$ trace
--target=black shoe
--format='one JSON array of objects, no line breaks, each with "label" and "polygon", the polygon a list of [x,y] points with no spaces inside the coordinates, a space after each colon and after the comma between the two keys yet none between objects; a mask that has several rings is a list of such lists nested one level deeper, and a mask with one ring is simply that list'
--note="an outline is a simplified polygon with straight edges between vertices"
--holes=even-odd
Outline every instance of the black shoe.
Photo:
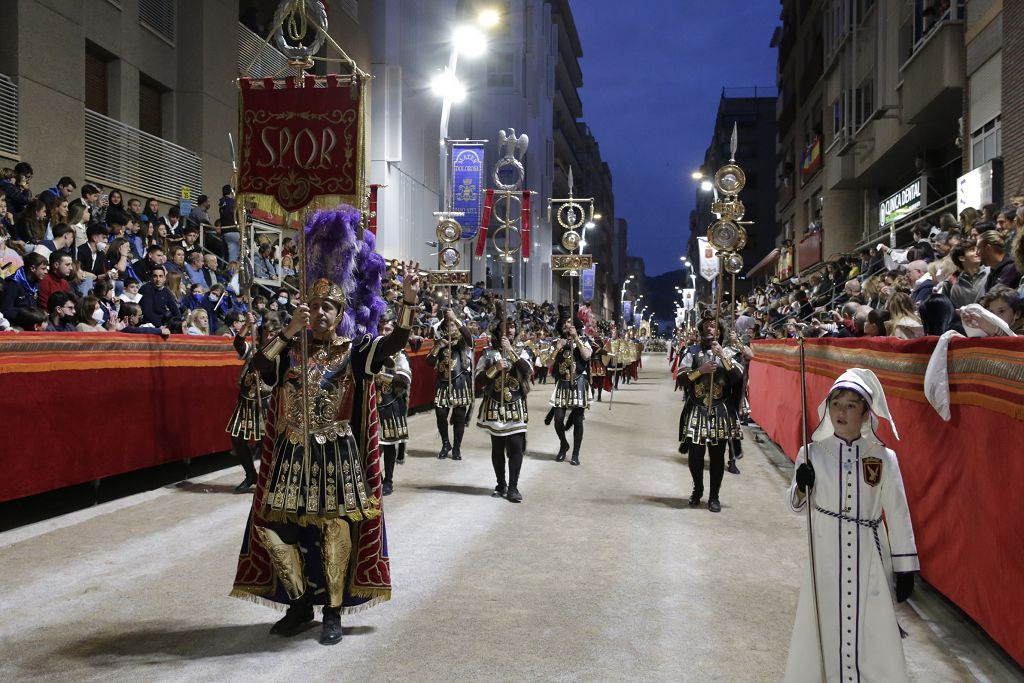
[{"label": "black shoe", "polygon": [[742,451],[740,451],[735,454],[734,459],[736,460],[741,459],[745,456],[744,455]]},{"label": "black shoe", "polygon": [[405,457],[396,459],[396,464],[399,465],[404,465],[405,463]]},{"label": "black shoe", "polygon": [[573,453],[570,463],[571,465],[578,466],[580,465],[579,454],[577,453]]},{"label": "black shoe", "polygon": [[546,426],[551,424],[554,414],[553,410],[549,410],[544,419],[544,423]]},{"label": "black shoe", "polygon": [[340,619],[340,612],[325,609],[323,614],[321,635],[319,641],[320,645],[331,645],[339,643],[343,638],[343,632]]},{"label": "black shoe", "polygon": [[702,491],[694,491],[688,500],[688,505],[692,507],[699,506],[701,502],[701,500],[703,493]]},{"label": "black shoe", "polygon": [[387,496],[393,494],[393,484],[388,482],[384,482],[382,486],[382,495]]},{"label": "black shoe", "polygon": [[602,402],[602,398],[600,397],[599,396],[596,400],[596,402]]},{"label": "black shoe", "polygon": [[451,459],[454,461],[458,461],[462,460],[462,457],[459,449],[455,448],[452,452]]},{"label": "black shoe", "polygon": [[559,449],[558,453],[555,458],[556,462],[563,462],[566,458],[569,448],[568,443]]},{"label": "black shoe", "polygon": [[721,505],[718,499],[710,499],[708,502],[708,510],[714,513],[718,513],[721,512]]},{"label": "black shoe", "polygon": [[238,494],[250,492],[256,481],[247,477],[235,488],[233,492]]},{"label": "black shoe", "polygon": [[507,485],[504,483],[498,483],[494,488],[494,492],[492,493],[492,497],[505,497],[507,490]]},{"label": "black shoe", "polygon": [[449,443],[444,443],[440,451],[437,456],[438,459],[444,459],[448,457],[448,455],[451,451],[451,447]]},{"label": "black shoe", "polygon": [[510,502],[517,503],[522,502],[523,498],[516,487],[510,487],[507,492],[507,498]]},{"label": "black shoe", "polygon": [[314,614],[311,602],[309,602],[300,598],[300,600],[293,603],[288,609],[284,617],[274,624],[270,631],[271,634],[278,635],[285,637],[292,637],[303,631],[308,624],[313,621]]},{"label": "black shoe", "polygon": [[730,460],[726,468],[726,471],[732,474],[739,475],[740,471],[736,465],[734,460]]}]

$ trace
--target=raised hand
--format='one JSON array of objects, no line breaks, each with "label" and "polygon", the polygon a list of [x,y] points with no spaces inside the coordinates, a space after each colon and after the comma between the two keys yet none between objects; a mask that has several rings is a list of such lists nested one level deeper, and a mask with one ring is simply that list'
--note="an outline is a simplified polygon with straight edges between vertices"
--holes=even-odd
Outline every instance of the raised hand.
[{"label": "raised hand", "polygon": [[403,284],[403,295],[404,303],[408,305],[415,305],[418,300],[418,295],[421,285],[420,277],[418,273],[420,264],[411,260],[407,263],[403,264],[404,275]]}]

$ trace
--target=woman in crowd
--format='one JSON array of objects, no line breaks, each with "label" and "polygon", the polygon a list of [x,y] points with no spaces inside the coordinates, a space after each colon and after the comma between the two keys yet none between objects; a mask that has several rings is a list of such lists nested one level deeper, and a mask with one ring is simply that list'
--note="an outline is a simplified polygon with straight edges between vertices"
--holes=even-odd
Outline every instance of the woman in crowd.
[{"label": "woman in crowd", "polygon": [[150,225],[156,226],[162,224],[162,219],[159,214],[159,202],[154,198],[147,199],[143,210],[142,215],[146,217],[147,221]]},{"label": "woman in crowd", "polygon": [[180,308],[184,306],[186,293],[182,278],[182,274],[177,272],[167,272],[165,286],[172,295]]},{"label": "woman in crowd", "polygon": [[117,238],[110,245],[106,251],[106,266],[108,271],[116,271],[116,279],[123,281],[134,274],[129,272],[131,264],[131,248],[129,242],[123,238]]},{"label": "woman in crowd", "polygon": [[902,291],[896,291],[889,298],[887,304],[887,310],[890,316],[888,327],[889,335],[899,339],[914,339],[924,336],[924,329],[920,318],[917,314],[909,295]]},{"label": "woman in crowd", "polygon": [[44,203],[37,198],[28,203],[23,211],[16,219],[12,235],[16,241],[26,243],[34,243],[42,241],[45,237],[47,222],[47,209]]},{"label": "woman in crowd", "polygon": [[114,297],[114,287],[112,282],[108,276],[104,275],[96,278],[92,293],[93,296],[99,301],[100,307],[104,314],[104,324],[107,324],[118,319],[119,305],[118,301]]},{"label": "woman in crowd", "polygon": [[90,295],[79,299],[76,305],[76,330],[79,332],[106,332],[107,330],[103,324],[105,315],[98,299],[94,296]]},{"label": "woman in crowd", "polygon": [[890,320],[889,313],[883,309],[872,309],[868,314],[864,329],[864,337],[886,336],[887,330],[887,324]]},{"label": "woman in crowd", "polygon": [[87,231],[90,218],[90,212],[88,206],[83,203],[79,203],[70,207],[67,222],[75,230],[75,241],[74,245],[76,249],[86,244],[88,240]]},{"label": "woman in crowd", "polygon": [[203,308],[196,308],[190,312],[186,319],[186,334],[197,336],[210,336],[210,331],[208,312]]}]

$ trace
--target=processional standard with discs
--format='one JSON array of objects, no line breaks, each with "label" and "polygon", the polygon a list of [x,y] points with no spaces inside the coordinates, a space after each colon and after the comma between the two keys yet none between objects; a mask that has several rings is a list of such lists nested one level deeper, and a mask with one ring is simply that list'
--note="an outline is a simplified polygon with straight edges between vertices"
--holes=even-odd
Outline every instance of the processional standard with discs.
[{"label": "processional standard with discs", "polygon": [[[305,303],[307,287],[304,264],[307,255],[304,224],[305,216],[320,208],[332,208],[345,201],[361,209],[360,239],[365,229],[376,230],[376,186],[366,185],[366,104],[372,77],[358,66],[328,33],[327,9],[321,0],[281,0],[263,45],[273,43],[287,61],[278,71],[262,78],[250,75],[260,55],[255,56],[236,81],[239,91],[239,113],[236,218],[241,236],[239,290],[248,297],[252,282],[250,214],[256,210],[272,216],[287,228],[298,228],[298,287],[301,300]],[[306,72],[318,61],[341,64],[348,72],[315,76]],[[300,376],[303,412],[308,415],[309,390],[306,372]],[[307,334],[300,339],[303,368],[309,363]],[[337,58],[316,56],[327,43],[338,54]],[[302,420],[303,447],[309,448],[308,420]],[[290,68],[295,75],[278,77]]]}]

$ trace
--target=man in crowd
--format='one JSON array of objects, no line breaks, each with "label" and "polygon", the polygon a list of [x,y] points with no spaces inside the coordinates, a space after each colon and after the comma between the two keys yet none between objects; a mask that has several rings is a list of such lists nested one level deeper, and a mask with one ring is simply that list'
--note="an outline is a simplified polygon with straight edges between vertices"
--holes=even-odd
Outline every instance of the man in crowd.
[{"label": "man in crowd", "polygon": [[64,223],[60,223],[52,227],[53,240],[45,240],[36,245],[33,250],[39,253],[45,257],[49,257],[53,253],[61,253],[73,258],[75,254],[74,249],[75,235],[74,228]]},{"label": "man in crowd", "polygon": [[205,277],[203,263],[204,262],[203,255],[200,251],[193,251],[188,255],[187,260],[184,266],[184,272],[190,284],[199,284],[204,290],[208,289],[209,285]]},{"label": "man in crowd", "polygon": [[107,230],[105,226],[90,224],[86,231],[87,242],[78,247],[76,254],[79,265],[79,272],[84,273],[89,273],[96,277],[103,275],[107,272],[106,266]]},{"label": "man in crowd", "polygon": [[911,294],[911,298],[915,308],[920,308],[921,304],[930,296],[934,287],[935,283],[932,277],[928,271],[928,264],[923,260],[914,260],[907,264],[907,278],[912,288]]},{"label": "man in crowd", "polygon": [[928,223],[923,222],[914,226],[912,233],[914,244],[909,250],[907,255],[908,261],[921,260],[928,262],[934,261],[936,256],[934,248],[929,239],[931,227]]},{"label": "man in crowd", "polygon": [[1011,255],[1007,253],[1006,244],[1001,234],[993,229],[981,234],[978,239],[978,254],[983,265],[988,266],[990,270],[985,285],[985,292],[990,291],[996,284],[1002,284],[1016,290],[1020,277]]},{"label": "man in crowd", "polygon": [[149,246],[146,252],[146,258],[140,260],[131,265],[139,280],[146,281],[150,280],[150,274],[153,268],[159,266],[164,266],[166,259],[162,246],[154,244]]},{"label": "man in crowd", "polygon": [[40,279],[37,295],[37,306],[49,310],[48,301],[52,294],[58,292],[68,292],[70,288],[69,277],[73,267],[73,261],[71,257],[60,251],[54,251],[49,256],[49,271]]},{"label": "man in crowd", "polygon": [[49,321],[45,331],[52,332],[76,332],[75,318],[76,310],[74,296],[66,291],[57,291],[50,296],[47,305]]},{"label": "man in crowd", "polygon": [[235,216],[236,202],[233,189],[229,183],[222,187],[222,195],[218,206],[221,229],[221,235],[226,247],[226,258],[228,262],[238,262],[240,254],[240,241],[241,237]]},{"label": "man in crowd", "polygon": [[166,278],[166,270],[160,265],[150,268],[150,281],[142,286],[140,290],[142,297],[140,302],[142,309],[144,321],[157,327],[164,327],[172,320],[180,316],[180,309],[171,292],[165,288]]},{"label": "man in crowd", "polygon": [[13,169],[14,173],[13,177],[0,181],[0,188],[6,197],[8,209],[15,216],[21,213],[34,198],[30,185],[33,174],[33,167],[28,162],[19,162]]},{"label": "man in crowd", "polygon": [[51,195],[59,201],[68,201],[74,190],[77,186],[73,179],[65,176],[60,179],[55,186],[44,190],[43,193]]},{"label": "man in crowd", "polygon": [[201,248],[199,244],[199,228],[194,225],[189,225],[184,228],[182,248],[184,249],[186,260],[193,253],[197,251],[201,253]]},{"label": "man in crowd", "polygon": [[48,259],[37,253],[28,253],[24,259],[24,265],[3,283],[3,288],[0,294],[0,313],[9,320],[15,321],[20,310],[36,307],[39,283],[49,270],[49,264]]}]

